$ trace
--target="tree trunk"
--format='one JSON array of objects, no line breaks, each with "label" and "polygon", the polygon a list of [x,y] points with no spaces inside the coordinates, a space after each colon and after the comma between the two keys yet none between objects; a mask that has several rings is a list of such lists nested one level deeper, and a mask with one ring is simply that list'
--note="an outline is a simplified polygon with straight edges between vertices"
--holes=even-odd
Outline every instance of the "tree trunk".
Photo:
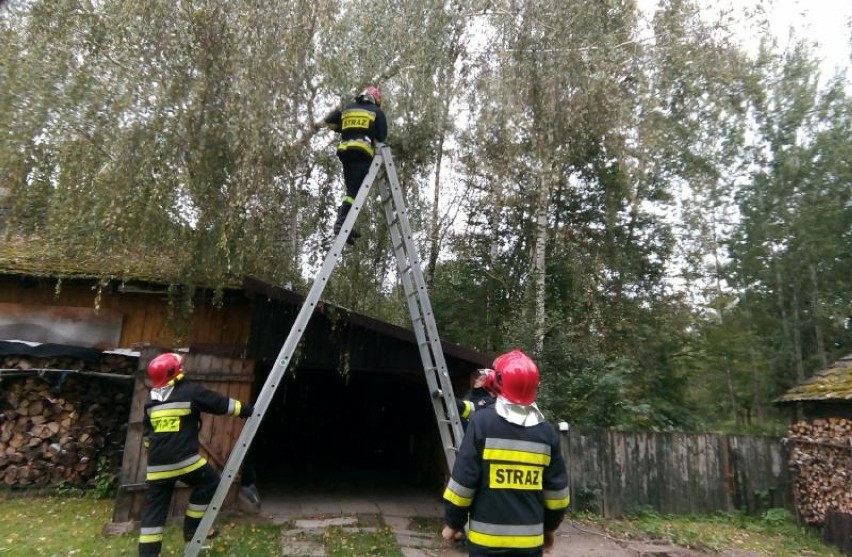
[{"label": "tree trunk", "polygon": [[[430,214],[429,233],[429,256],[426,277],[427,282],[430,287],[433,283],[435,269],[439,254],[440,238],[439,207],[441,188],[441,169],[443,157],[443,150],[445,134],[441,133],[438,143],[437,149],[435,174],[432,206]],[[444,104],[444,112],[443,116],[445,120],[448,112],[449,103]]]},{"label": "tree trunk", "polygon": [[797,376],[800,380],[804,380],[804,369],[802,351],[799,304],[799,300],[798,285],[794,285],[793,290],[793,334],[794,350]]},{"label": "tree trunk", "polygon": [[[785,305],[784,292],[784,287],[780,270],[777,263],[775,263],[776,289],[779,309],[782,321],[782,328],[785,340],[788,340],[792,338],[787,312]],[[800,383],[804,378],[804,374],[802,369],[797,364],[796,369],[797,373],[795,379]]]},{"label": "tree trunk", "polygon": [[538,194],[536,212],[536,235],[533,258],[533,271],[535,290],[535,328],[534,333],[535,337],[535,352],[538,356],[542,353],[544,340],[546,319],[546,252],[548,229],[549,199],[549,181],[545,180],[538,184]]},{"label": "tree trunk", "polygon": [[813,288],[813,299],[812,306],[815,335],[816,348],[823,369],[827,368],[829,363],[825,348],[821,323],[821,314],[819,292],[817,274],[816,269],[814,264],[810,262],[809,266],[810,276]]}]

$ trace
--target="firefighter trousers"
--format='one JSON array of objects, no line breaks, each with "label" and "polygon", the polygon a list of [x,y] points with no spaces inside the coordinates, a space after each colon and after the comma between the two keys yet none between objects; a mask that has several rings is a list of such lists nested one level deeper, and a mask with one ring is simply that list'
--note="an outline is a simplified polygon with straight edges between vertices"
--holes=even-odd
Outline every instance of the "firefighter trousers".
[{"label": "firefighter trousers", "polygon": [[346,188],[346,197],[354,200],[358,192],[363,181],[369,172],[373,157],[360,149],[350,148],[338,152],[338,157],[342,163],[344,180]]},{"label": "firefighter trousers", "polygon": [[180,481],[189,485],[192,489],[183,524],[183,534],[185,542],[191,540],[218,486],[220,477],[211,464],[207,463],[201,468],[174,478],[147,482],[148,487],[146,504],[142,514],[138,549],[140,557],[158,557],[161,551],[164,527],[166,522],[176,482]]}]

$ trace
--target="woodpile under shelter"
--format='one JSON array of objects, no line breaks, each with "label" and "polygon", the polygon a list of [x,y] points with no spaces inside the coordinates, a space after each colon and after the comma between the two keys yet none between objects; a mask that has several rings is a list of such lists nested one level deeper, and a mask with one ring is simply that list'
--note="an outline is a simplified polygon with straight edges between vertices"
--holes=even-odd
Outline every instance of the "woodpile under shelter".
[{"label": "woodpile under shelter", "polygon": [[789,449],[794,502],[798,516],[809,524],[822,527],[825,540],[852,554],[852,355],[847,355],[788,391],[774,402],[791,408],[793,422],[785,438]]},{"label": "woodpile under shelter", "polygon": [[[191,315],[176,314],[174,288],[155,282],[0,273],[0,339],[86,352],[91,361],[88,365],[83,359],[27,362],[18,355],[9,355],[24,363],[17,369],[9,359],[0,380],[0,403],[7,412],[0,415],[0,432],[8,430],[17,445],[25,445],[36,462],[56,447],[65,430],[53,432],[72,412],[81,417],[91,405],[110,411],[122,427],[94,445],[115,447],[114,437],[124,438],[109,466],[121,466],[114,522],[137,519],[144,495],[144,453],[141,442],[142,405],[147,395],[144,370],[151,357],[164,350],[183,349],[188,377],[230,396],[254,399],[267,377],[304,299],[299,293],[252,278],[219,294],[200,288],[193,293]],[[405,484],[438,490],[445,476],[445,463],[415,336],[412,330],[328,304],[318,305],[290,367],[260,427],[250,453],[262,494],[292,485],[312,486],[319,493],[332,482],[370,482],[376,488]],[[205,421],[200,438],[211,462],[222,467],[242,427],[242,420],[215,417]],[[490,356],[443,341],[445,360],[457,394],[466,393],[473,370],[490,365]],[[35,371],[52,367],[76,368],[72,383],[96,385],[110,392],[99,402],[86,401],[78,407],[63,396],[57,373]],[[65,477],[62,472],[42,472],[40,485],[50,487]],[[86,458],[101,462],[99,449],[90,449]],[[11,463],[0,459],[0,479],[6,472]],[[85,424],[97,436],[97,418]],[[20,485],[38,485],[29,476]],[[173,513],[183,512],[179,499]],[[38,463],[32,470],[51,468]],[[38,441],[31,441],[36,425]]]}]

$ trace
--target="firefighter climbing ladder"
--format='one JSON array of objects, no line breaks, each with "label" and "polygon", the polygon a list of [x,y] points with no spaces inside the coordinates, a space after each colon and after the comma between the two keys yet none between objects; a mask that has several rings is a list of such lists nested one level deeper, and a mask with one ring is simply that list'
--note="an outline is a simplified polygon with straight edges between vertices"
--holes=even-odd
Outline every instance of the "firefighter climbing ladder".
[{"label": "firefighter climbing ladder", "polygon": [[[359,213],[368,197],[372,184],[378,180],[381,200],[390,230],[393,248],[406,298],[448,466],[451,471],[463,433],[446,364],[444,358],[416,246],[414,242],[407,211],[389,147],[381,144],[355,200],[318,273],[302,307],[256,401],[254,413],[245,424],[224,468],[221,481],[193,538],[186,546],[184,557],[193,557],[198,555],[229,490],[278,386],[281,382],[309,320],[334,269],[342,256],[342,251]],[[379,174],[383,166],[385,175]]]}]

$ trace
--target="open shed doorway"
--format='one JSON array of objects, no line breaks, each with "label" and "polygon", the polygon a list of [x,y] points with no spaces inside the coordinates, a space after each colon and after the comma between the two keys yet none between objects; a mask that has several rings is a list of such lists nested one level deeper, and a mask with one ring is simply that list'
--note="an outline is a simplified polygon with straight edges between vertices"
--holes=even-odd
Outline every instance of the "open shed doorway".
[{"label": "open shed doorway", "polygon": [[[294,373],[287,373],[266,413],[252,445],[251,456],[257,475],[257,484],[264,499],[270,494],[315,493],[319,496],[335,493],[384,493],[415,490],[439,492],[444,479],[445,465],[425,378],[416,374],[352,372],[346,377],[336,370],[303,368]],[[257,389],[261,388],[269,372],[257,369]]]}]

